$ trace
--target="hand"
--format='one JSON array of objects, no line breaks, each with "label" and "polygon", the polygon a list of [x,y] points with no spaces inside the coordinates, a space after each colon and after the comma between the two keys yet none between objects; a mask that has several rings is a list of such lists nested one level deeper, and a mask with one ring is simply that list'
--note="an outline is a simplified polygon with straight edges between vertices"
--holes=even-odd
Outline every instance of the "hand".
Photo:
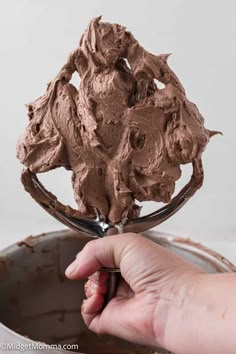
[{"label": "hand", "polygon": [[[197,282],[197,277],[202,274],[201,270],[188,263],[166,249],[139,235],[128,233],[90,241],[78,255],[76,259],[66,270],[66,276],[71,279],[77,279],[90,278],[85,286],[86,298],[82,306],[82,315],[87,326],[93,331],[101,335],[106,334],[114,335],[133,342],[155,346],[159,345],[168,348],[172,347],[176,336],[181,332],[176,315],[175,308],[181,308],[184,314],[185,308],[185,300],[194,283]],[[120,267],[122,278],[119,284],[116,296],[103,309],[108,273],[98,271],[102,267]]]}]

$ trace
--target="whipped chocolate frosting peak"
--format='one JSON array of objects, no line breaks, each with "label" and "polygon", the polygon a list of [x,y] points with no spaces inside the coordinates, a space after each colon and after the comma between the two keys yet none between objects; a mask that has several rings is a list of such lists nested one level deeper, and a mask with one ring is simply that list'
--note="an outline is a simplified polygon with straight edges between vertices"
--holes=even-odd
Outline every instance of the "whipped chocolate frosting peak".
[{"label": "whipped chocolate frosting peak", "polygon": [[[193,163],[194,171],[193,178],[202,178],[201,156],[211,136],[215,134],[204,127],[204,121],[197,107],[187,99],[184,88],[177,77],[167,64],[168,54],[154,55],[145,50],[124,26],[102,22],[100,17],[92,20],[80,40],[80,47],[73,52],[54,80],[50,82],[44,95],[28,105],[29,124],[17,147],[17,155],[21,162],[33,173],[45,172],[61,166],[73,171],[72,182],[79,215],[93,217],[97,208],[110,222],[117,222],[124,218],[133,218],[139,215],[140,207],[135,204],[135,200],[142,201],[152,200],[165,203],[170,201],[175,189],[175,184],[181,175],[180,164]],[[78,72],[81,79],[79,87],[74,87],[70,82],[73,72]],[[157,87],[159,82],[164,83],[164,88]]]}]

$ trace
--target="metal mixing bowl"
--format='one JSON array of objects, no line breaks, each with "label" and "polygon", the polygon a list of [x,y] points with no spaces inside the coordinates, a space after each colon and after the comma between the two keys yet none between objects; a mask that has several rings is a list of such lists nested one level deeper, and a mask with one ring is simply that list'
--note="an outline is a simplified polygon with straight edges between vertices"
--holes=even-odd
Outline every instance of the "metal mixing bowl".
[{"label": "metal mixing bowl", "polygon": [[[52,344],[78,344],[78,352],[89,354],[101,353],[106,354],[125,354],[132,353],[149,354],[154,352],[149,348],[136,345],[121,340],[106,336],[101,338],[89,331],[84,324],[80,312],[81,303],[84,297],[84,284],[81,280],[77,282],[67,280],[64,275],[65,269],[87,242],[93,238],[81,233],[76,233],[72,231],[61,231],[44,234],[34,237],[30,237],[1,251],[0,256],[0,336],[1,353],[8,352],[7,346],[12,345],[11,353],[18,353],[25,350],[26,346],[32,348],[27,350],[28,354],[42,353],[41,348],[32,347],[36,341]],[[155,232],[149,232],[145,234],[155,242],[171,250],[210,273],[221,272],[231,272],[235,270],[234,266],[228,261],[219,255],[199,245],[183,239],[165,236]],[[47,354],[66,353],[67,351],[57,349],[45,350],[42,351]],[[166,353],[162,349],[161,353]]]}]

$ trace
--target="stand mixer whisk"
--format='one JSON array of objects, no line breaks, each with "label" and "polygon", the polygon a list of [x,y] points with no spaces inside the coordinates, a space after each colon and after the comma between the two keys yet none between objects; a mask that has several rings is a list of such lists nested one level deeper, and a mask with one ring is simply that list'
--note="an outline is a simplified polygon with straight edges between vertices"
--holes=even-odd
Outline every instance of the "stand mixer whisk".
[{"label": "stand mixer whisk", "polygon": [[[177,212],[194,194],[201,186],[203,181],[203,173],[201,159],[198,160],[194,160],[192,164],[193,168],[193,172],[190,180],[172,200],[170,203],[152,213],[132,220],[126,219],[116,223],[110,223],[100,211],[101,210],[96,209],[96,218],[77,218],[67,214],[66,210],[73,210],[76,215],[76,211],[69,207],[67,207],[57,200],[57,198],[44,187],[37,177],[37,175],[31,172],[28,168],[23,171],[22,176],[22,182],[27,192],[29,192],[36,202],[51,215],[66,226],[76,231],[82,232],[99,238],[126,232],[133,232],[138,233],[146,231],[160,224]],[[110,301],[115,295],[119,276],[119,269],[115,268],[101,268],[100,271],[106,271],[110,273],[108,284],[107,296],[106,301]]]}]

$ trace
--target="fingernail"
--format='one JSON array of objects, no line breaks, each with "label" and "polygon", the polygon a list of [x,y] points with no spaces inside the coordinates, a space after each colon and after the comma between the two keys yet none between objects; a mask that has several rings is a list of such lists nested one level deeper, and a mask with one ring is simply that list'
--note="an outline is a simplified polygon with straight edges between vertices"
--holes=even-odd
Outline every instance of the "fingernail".
[{"label": "fingernail", "polygon": [[83,300],[83,301],[81,305],[81,311],[84,312],[86,301],[87,300]]},{"label": "fingernail", "polygon": [[90,284],[90,280],[89,280],[85,283],[84,287],[85,291],[89,288]]},{"label": "fingernail", "polygon": [[78,267],[78,261],[77,259],[74,261],[67,267],[66,272],[67,275],[72,275]]},{"label": "fingernail", "polygon": [[99,281],[100,277],[100,272],[96,272],[93,276],[93,280],[97,282]]}]

